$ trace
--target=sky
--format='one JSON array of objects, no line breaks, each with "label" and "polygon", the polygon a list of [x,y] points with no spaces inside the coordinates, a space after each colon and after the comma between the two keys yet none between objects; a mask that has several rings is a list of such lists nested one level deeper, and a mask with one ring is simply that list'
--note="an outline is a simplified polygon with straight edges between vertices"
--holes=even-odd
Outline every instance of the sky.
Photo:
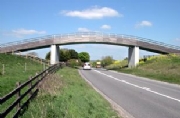
[{"label": "sky", "polygon": [[[105,33],[123,34],[136,36],[154,40],[178,46],[180,46],[180,0],[0,0],[0,44],[27,39],[57,34],[65,34],[77,32],[84,32],[95,31]],[[119,60],[126,58],[128,55],[128,47],[101,44],[77,44],[75,45],[64,45],[59,47],[62,48],[74,49],[78,52],[89,52],[91,60],[95,60],[100,59],[105,56],[112,56],[114,59]],[[39,57],[45,58],[46,53],[50,51],[50,47],[45,49],[35,50],[32,52],[37,52]],[[155,53],[140,50],[140,57],[143,57],[145,55],[154,55]]]}]

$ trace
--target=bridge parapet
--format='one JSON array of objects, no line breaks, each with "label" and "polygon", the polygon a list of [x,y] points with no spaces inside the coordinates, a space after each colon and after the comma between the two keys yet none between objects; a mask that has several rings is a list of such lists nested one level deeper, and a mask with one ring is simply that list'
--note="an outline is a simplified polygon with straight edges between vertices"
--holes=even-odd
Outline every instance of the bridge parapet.
[{"label": "bridge parapet", "polygon": [[[92,42],[97,43],[95,42],[107,43],[111,43],[119,45],[121,45],[121,43],[122,42],[124,42],[124,44],[122,43],[122,45],[129,46],[139,46],[141,50],[142,49],[146,49],[147,48],[142,46],[145,45],[147,45],[148,46],[152,44],[152,46],[149,46],[153,48],[156,46],[164,47],[164,48],[176,50],[175,53],[180,52],[180,46],[176,46],[168,44],[162,42],[156,41],[149,39],[135,36],[122,34],[109,33],[93,32],[75,32],[77,33],[64,34],[46,35],[48,36],[34,38],[22,40],[20,41],[11,42],[3,44],[0,44],[0,53],[5,52],[5,49],[8,49],[8,48],[15,51],[16,49],[19,50],[21,50],[14,47],[16,46],[20,46],[32,43],[36,43],[41,44],[41,47],[43,47],[42,44],[45,45],[49,45],[49,46],[58,42],[59,44],[64,43],[64,44],[69,42],[73,43],[72,42],[78,43],[76,42]],[[4,48],[4,51],[1,50],[3,50]],[[173,52],[172,50],[171,52]]]}]

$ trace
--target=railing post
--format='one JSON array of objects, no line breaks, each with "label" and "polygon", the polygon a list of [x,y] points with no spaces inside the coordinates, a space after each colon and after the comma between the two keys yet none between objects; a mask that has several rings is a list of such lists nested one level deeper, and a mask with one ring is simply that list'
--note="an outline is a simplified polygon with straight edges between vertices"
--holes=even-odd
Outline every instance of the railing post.
[{"label": "railing post", "polygon": [[[36,79],[36,82],[40,81],[40,78],[38,76]],[[39,89],[39,83],[38,83],[36,88]],[[37,73],[34,75],[37,76],[39,74]]]},{"label": "railing post", "polygon": [[6,74],[5,73],[5,67],[3,63],[2,75]]},{"label": "railing post", "polygon": [[25,63],[25,73],[27,70],[27,63]]},{"label": "railing post", "polygon": [[46,77],[48,74],[48,70],[46,70]]},{"label": "railing post", "polygon": [[[21,96],[21,88],[17,93],[17,98],[18,100]],[[20,100],[17,105],[17,112],[19,110],[21,106],[20,105]],[[18,87],[22,84],[19,82],[18,82],[16,83],[16,87]]]},{"label": "railing post", "polygon": [[46,68],[46,66],[44,62],[43,64],[43,70],[47,69]]},{"label": "railing post", "polygon": [[[29,84],[29,89],[32,88],[32,80]],[[29,98],[30,98],[32,94],[32,89],[29,93]],[[33,77],[29,77],[29,80],[33,79],[31,78]]]},{"label": "railing post", "polygon": [[43,73],[41,79],[42,77],[42,81],[43,81],[45,76],[45,72]]}]

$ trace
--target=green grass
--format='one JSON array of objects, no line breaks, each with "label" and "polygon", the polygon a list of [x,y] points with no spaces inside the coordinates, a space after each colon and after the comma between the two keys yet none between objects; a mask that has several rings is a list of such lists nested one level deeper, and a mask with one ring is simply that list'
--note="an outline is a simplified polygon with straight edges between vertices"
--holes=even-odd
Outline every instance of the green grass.
[{"label": "green grass", "polygon": [[57,72],[54,76],[50,78],[43,83],[39,93],[35,100],[32,101],[27,111],[22,117],[23,118],[31,118],[29,117],[36,118],[88,118],[114,118],[118,117],[114,110],[112,110],[109,103],[101,96],[89,85],[82,79],[78,73],[78,70],[76,69],[69,68],[65,67]]},{"label": "green grass", "polygon": [[[35,76],[36,71],[37,72],[41,72],[43,68],[44,67],[40,64],[31,60],[15,55],[4,54],[0,54],[0,97],[1,97],[13,90],[15,87],[16,89],[16,82],[21,82],[27,81],[30,76]],[[3,67],[3,63],[5,68],[5,72],[4,75],[2,75]],[[26,72],[25,69],[25,62],[26,64]]]},{"label": "green grass", "polygon": [[[2,97],[12,91],[12,90],[16,88],[16,82],[20,82],[22,83],[28,80],[30,76],[35,76],[36,72],[38,72],[42,71],[43,67],[42,65],[38,63],[33,61],[16,55],[4,54],[0,54],[0,97]],[[0,112],[2,112],[16,99],[16,95],[10,99],[4,103],[5,104],[0,105]],[[15,109],[17,108],[14,108],[12,112],[6,117],[11,118],[13,113],[15,113]],[[20,92],[22,92],[26,89],[27,91],[27,87],[26,87]],[[4,69],[4,75],[3,72],[3,64],[5,68]],[[26,65],[26,72],[25,69],[25,63]],[[27,99],[27,98],[28,97],[24,98]]]},{"label": "green grass", "polygon": [[158,80],[171,83],[180,84],[180,57],[179,55],[175,55],[172,54],[168,55],[161,55],[152,57],[147,59],[148,60],[144,62],[140,62],[140,64],[135,68],[131,68],[133,69],[128,68],[116,69],[118,71],[122,72],[136,75],[150,78],[156,80]]}]

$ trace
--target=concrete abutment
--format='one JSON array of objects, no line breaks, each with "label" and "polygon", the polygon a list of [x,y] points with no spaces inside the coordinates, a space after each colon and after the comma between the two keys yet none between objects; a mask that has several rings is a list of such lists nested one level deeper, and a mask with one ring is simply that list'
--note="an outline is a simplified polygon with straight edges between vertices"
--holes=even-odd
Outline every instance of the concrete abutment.
[{"label": "concrete abutment", "polygon": [[131,47],[129,47],[128,52],[128,67],[131,68],[136,67],[138,65],[139,61],[139,47],[133,46]]},{"label": "concrete abutment", "polygon": [[51,51],[50,60],[50,64],[53,65],[59,63],[60,54],[59,51],[59,46],[57,45],[51,45]]}]

